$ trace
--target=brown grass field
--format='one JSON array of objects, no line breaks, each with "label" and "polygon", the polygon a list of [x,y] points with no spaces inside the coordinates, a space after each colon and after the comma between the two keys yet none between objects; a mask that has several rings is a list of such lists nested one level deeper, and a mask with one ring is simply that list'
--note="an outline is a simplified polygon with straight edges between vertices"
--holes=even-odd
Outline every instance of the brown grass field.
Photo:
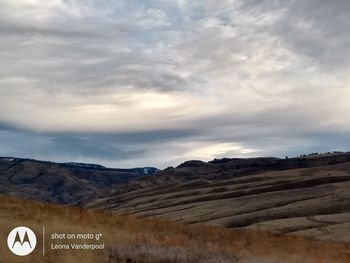
[{"label": "brown grass field", "polygon": [[[249,230],[232,230],[219,227],[200,225],[184,225],[152,218],[139,219],[128,216],[120,216],[92,210],[85,210],[75,207],[59,206],[32,201],[28,201],[5,197],[0,197],[1,206],[0,211],[0,263],[35,262],[55,262],[66,263],[84,262],[88,263],[96,262],[100,263],[109,262],[234,262],[261,263],[287,263],[291,262],[300,263],[350,263],[350,244],[320,241],[289,235],[273,235],[268,233]],[[99,251],[59,251],[50,249],[50,234],[55,232],[74,233],[104,233],[103,241],[105,245],[105,250]],[[31,255],[24,257],[15,256],[8,250],[6,241],[8,233],[16,226],[27,226],[34,230],[37,235],[38,242],[35,250]],[[44,225],[46,229],[46,255],[42,256],[42,229]]]}]

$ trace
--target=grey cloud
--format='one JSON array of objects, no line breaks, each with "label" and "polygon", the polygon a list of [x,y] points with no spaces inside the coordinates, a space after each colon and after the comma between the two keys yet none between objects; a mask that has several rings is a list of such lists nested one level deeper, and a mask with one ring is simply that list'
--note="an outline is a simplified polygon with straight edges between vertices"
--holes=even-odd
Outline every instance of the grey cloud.
[{"label": "grey cloud", "polygon": [[242,5],[242,10],[259,19],[265,15],[270,15],[276,12],[284,13],[274,23],[260,26],[260,31],[268,33],[275,37],[277,41],[281,41],[296,54],[310,58],[323,70],[327,72],[343,71],[344,67],[348,67],[350,59],[348,49],[350,42],[350,38],[348,33],[350,29],[350,23],[348,19],[348,14],[350,10],[350,2],[345,0],[328,1],[326,0],[303,0],[286,1],[282,0],[274,1],[265,1],[247,0]]},{"label": "grey cloud", "polygon": [[113,141],[109,141],[108,143],[102,143],[101,140],[96,140],[93,138],[82,138],[76,137],[62,136],[51,139],[53,143],[48,150],[56,155],[70,156],[72,158],[92,158],[110,160],[114,160],[118,161],[122,159],[137,158],[141,154],[143,154],[144,150],[128,150],[124,148],[118,147],[118,145],[113,145]]},{"label": "grey cloud", "polygon": [[[55,160],[61,162],[69,161],[86,162],[95,162],[114,167],[131,167],[139,165],[154,165],[162,168],[166,160],[162,160],[161,153],[152,152],[159,147],[164,147],[169,148],[169,144],[181,140],[186,141],[199,135],[200,131],[182,130],[158,130],[133,133],[103,134],[67,134],[56,134],[44,133],[40,134],[13,128],[9,130],[4,126],[0,126],[0,156],[10,156],[34,158],[45,160]],[[149,162],[141,161],[145,159],[154,158]]]},{"label": "grey cloud", "polygon": [[104,141],[106,143],[112,141],[125,144],[129,144],[138,143],[142,144],[143,143],[150,144],[163,142],[164,143],[171,141],[175,141],[180,139],[187,138],[195,137],[203,132],[202,130],[191,128],[193,129],[188,129],[166,130],[162,130],[144,131],[123,133],[111,134],[90,134],[91,137]]},{"label": "grey cloud", "polygon": [[143,155],[145,151],[143,149],[135,147],[130,149],[123,144],[118,145],[111,141],[104,143],[93,138],[88,138],[82,134],[80,137],[61,136],[57,137],[20,132],[8,132],[0,130],[0,156],[10,156],[32,158],[44,160],[53,160],[61,162],[68,161],[97,162],[111,166],[115,166],[124,160],[134,159]]},{"label": "grey cloud", "polygon": [[[138,8],[130,11],[142,14],[144,10],[148,11],[141,16],[120,17],[121,11],[117,12],[113,17],[109,17],[108,7],[102,7],[93,0],[86,7],[82,8],[83,17],[72,17],[58,11],[54,19],[42,24],[31,20],[29,16],[29,21],[21,20],[16,17],[11,17],[11,12],[16,10],[5,5],[3,9],[7,14],[3,16],[0,31],[7,38],[2,38],[2,60],[8,65],[9,69],[2,73],[6,76],[19,75],[38,80],[40,89],[60,89],[67,93],[94,88],[108,88],[117,89],[121,86],[131,85],[135,88],[147,88],[160,89],[165,91],[188,86],[185,80],[172,71],[172,67],[167,60],[160,57],[152,58],[138,49],[149,48],[153,49],[155,44],[149,36],[154,34],[154,38],[164,35],[164,32],[154,29],[147,33],[136,24],[141,21],[154,18],[155,22],[159,21],[161,10],[150,12],[148,7]],[[83,6],[81,1],[68,1],[65,5],[74,7],[78,5]],[[13,61],[22,60],[21,64]],[[101,13],[97,12],[102,9],[106,9]],[[22,10],[23,15],[26,10]]]},{"label": "grey cloud", "polygon": [[0,131],[6,131],[13,130],[14,128],[13,126],[8,124],[9,123],[0,122]]},{"label": "grey cloud", "polygon": [[304,1],[294,1],[289,7],[285,15],[276,25],[275,32],[291,47],[298,53],[308,56],[318,63],[323,69],[333,71],[334,69],[341,70],[346,66],[349,66],[349,54],[348,49],[350,42],[350,37],[348,33],[350,29],[350,23],[348,19],[348,15],[350,10],[350,2],[345,0],[328,1],[324,0],[308,0]]}]

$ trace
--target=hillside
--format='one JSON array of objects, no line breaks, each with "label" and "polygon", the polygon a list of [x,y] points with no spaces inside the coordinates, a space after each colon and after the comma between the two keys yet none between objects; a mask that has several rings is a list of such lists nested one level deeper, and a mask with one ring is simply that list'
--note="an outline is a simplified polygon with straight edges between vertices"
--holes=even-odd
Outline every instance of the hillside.
[{"label": "hillside", "polygon": [[186,161],[175,168],[171,167],[158,172],[155,176],[150,176],[128,181],[128,183],[119,185],[114,191],[118,193],[123,193],[154,186],[164,186],[186,182],[193,180],[222,180],[235,178],[270,171],[278,171],[291,170],[303,168],[322,167],[330,165],[340,164],[350,162],[350,153],[336,153],[332,154],[313,155],[285,159],[270,157],[248,158],[231,158],[215,159],[209,162],[205,162],[197,160]]},{"label": "hillside", "polygon": [[[53,263],[57,262],[116,263],[124,262],[135,263],[152,263],[156,262],[183,263],[203,262],[208,263],[289,263],[347,263],[350,259],[350,248],[347,244],[319,241],[293,236],[278,236],[263,232],[244,230],[229,230],[218,227],[213,227],[201,225],[195,226],[186,226],[171,222],[154,219],[138,219],[128,216],[118,216],[107,213],[81,209],[76,207],[60,206],[5,197],[0,197],[0,236],[5,237],[16,226],[23,225],[30,227],[37,235],[38,245],[30,256],[19,258],[15,256],[8,250],[5,238],[0,239],[0,261],[8,263],[20,262],[25,263],[33,262],[40,263],[49,262]],[[65,243],[61,240],[53,240],[49,237],[54,233],[101,233],[102,237],[97,244],[104,244],[104,249],[92,251],[86,250],[62,250],[52,249],[51,244],[56,245]],[[43,239],[45,243],[45,254],[43,257]],[[45,227],[45,233],[43,238],[43,227]],[[84,241],[68,241],[81,243]]]},{"label": "hillside", "polygon": [[350,224],[350,153],[337,153],[333,154],[304,156],[298,158],[282,159],[277,158],[217,159],[210,162],[188,161],[175,168],[170,168],[158,172],[155,168],[111,169],[92,164],[66,163],[62,164],[24,159],[8,158],[0,158],[0,193],[8,196],[39,200],[54,203],[74,205],[106,211],[110,213],[134,215],[138,217],[156,217],[186,224],[204,224],[223,226],[227,228],[262,230],[280,234],[293,234],[312,237],[323,240],[332,240],[350,242],[349,234]]},{"label": "hillside", "polygon": [[311,236],[319,239],[343,241],[350,242],[350,154],[334,154],[316,157],[316,156],[288,159],[266,158],[244,159],[227,159],[206,163],[198,161],[187,162],[176,168],[162,171],[155,176],[137,179],[126,185],[118,187],[100,197],[94,196],[85,206],[106,210],[120,214],[130,214],[145,217],[157,217],[190,224],[204,223],[214,225],[219,225],[231,228],[242,228],[266,230],[284,234],[297,234],[305,236]]},{"label": "hillside", "polygon": [[70,163],[61,163],[46,162],[28,159],[12,158],[4,157],[0,159],[0,194],[38,200],[64,204],[75,204],[87,196],[97,193],[103,189],[108,189],[117,185],[127,183],[131,180],[137,178],[154,174],[158,169],[150,167],[127,169],[111,169],[98,165],[92,164]]}]

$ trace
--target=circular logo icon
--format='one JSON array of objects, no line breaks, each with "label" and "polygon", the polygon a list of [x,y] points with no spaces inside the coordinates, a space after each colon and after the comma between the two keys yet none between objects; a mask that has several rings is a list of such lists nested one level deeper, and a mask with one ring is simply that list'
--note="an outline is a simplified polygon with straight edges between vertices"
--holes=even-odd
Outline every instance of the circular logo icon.
[{"label": "circular logo icon", "polygon": [[21,256],[25,256],[30,254],[35,249],[37,242],[36,236],[34,232],[30,229],[22,226],[23,227],[18,227],[14,229],[9,233],[7,241],[8,246],[11,251],[16,255]]}]

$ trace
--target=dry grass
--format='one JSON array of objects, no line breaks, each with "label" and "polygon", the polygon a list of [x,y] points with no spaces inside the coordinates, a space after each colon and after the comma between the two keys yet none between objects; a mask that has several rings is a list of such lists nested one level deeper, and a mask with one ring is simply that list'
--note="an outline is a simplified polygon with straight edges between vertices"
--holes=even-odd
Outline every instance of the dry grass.
[{"label": "dry grass", "polygon": [[[231,227],[249,227],[256,226],[282,233],[307,230],[302,233],[310,235],[316,238],[337,241],[341,238],[345,242],[350,242],[349,228],[344,223],[350,224],[350,218],[341,216],[338,220],[339,215],[350,213],[350,162],[335,165],[278,171],[266,171],[262,173],[251,174],[244,176],[237,176],[226,179],[222,178],[215,180],[193,180],[189,179],[182,183],[171,184],[167,183],[160,185],[122,193],[105,194],[100,198],[93,199],[85,203],[87,207],[113,211],[117,213],[129,214],[145,217],[156,217],[189,224],[202,223]],[[312,218],[321,219],[324,215],[331,216],[327,224],[317,223]],[[313,225],[314,230],[309,229]]]},{"label": "dry grass", "polygon": [[111,262],[132,262],[155,263],[167,262],[178,263],[190,263],[194,262],[209,263],[232,263],[237,262],[237,258],[233,255],[221,253],[217,253],[200,249],[186,249],[180,246],[161,246],[139,245],[133,246],[117,246],[111,249],[107,253]]},{"label": "dry grass", "polygon": [[[58,206],[42,203],[1,197],[0,220],[0,259],[1,263],[24,262],[66,262],[70,263],[81,262],[96,262],[100,263],[109,262],[229,262],[264,263],[290,262],[301,263],[346,263],[350,262],[350,244],[324,242],[293,236],[278,236],[263,232],[243,230],[231,230],[204,225],[184,226],[171,222],[152,219],[138,219],[128,216],[118,216],[91,210],[84,210],[79,208]],[[78,233],[94,233],[103,232],[106,250],[97,252],[84,251],[80,252],[47,250],[46,256],[42,257],[42,241],[41,229],[44,224],[48,234],[53,232]],[[20,258],[13,255],[7,250],[6,238],[10,230],[18,225],[24,225],[32,228],[38,234],[38,243],[37,248],[31,256]]]}]

